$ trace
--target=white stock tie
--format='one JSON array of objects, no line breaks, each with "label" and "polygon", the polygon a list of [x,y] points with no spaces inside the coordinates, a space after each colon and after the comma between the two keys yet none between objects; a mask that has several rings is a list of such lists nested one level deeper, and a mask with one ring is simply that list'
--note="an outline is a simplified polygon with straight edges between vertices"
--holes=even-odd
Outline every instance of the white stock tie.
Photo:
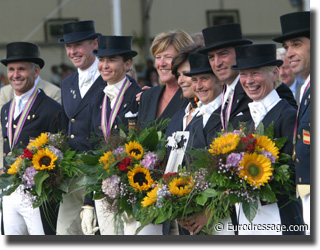
[{"label": "white stock tie", "polygon": [[15,102],[16,102],[15,106],[14,115],[14,119],[15,119],[19,116],[22,111],[22,99],[19,97],[15,97]]},{"label": "white stock tie", "polygon": [[248,104],[250,111],[250,113],[255,124],[255,127],[257,127],[259,123],[263,118],[265,115],[267,111],[267,110],[263,104],[264,103],[258,102],[253,102]]},{"label": "white stock tie", "polygon": [[116,98],[119,92],[119,90],[113,85],[107,85],[104,89],[103,91],[109,98],[111,102],[114,98]]},{"label": "white stock tie", "polygon": [[92,76],[91,76],[90,72],[86,72],[79,75],[79,84],[80,82],[79,86],[81,97],[83,98],[86,93],[90,87],[91,85]]}]

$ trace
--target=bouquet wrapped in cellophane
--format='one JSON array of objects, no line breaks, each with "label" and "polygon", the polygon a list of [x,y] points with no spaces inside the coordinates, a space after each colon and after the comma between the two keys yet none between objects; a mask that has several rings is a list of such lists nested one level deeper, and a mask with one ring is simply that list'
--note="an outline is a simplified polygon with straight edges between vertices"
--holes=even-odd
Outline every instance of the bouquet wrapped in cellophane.
[{"label": "bouquet wrapped in cellophane", "polygon": [[84,175],[77,185],[81,187],[86,187],[86,194],[93,193],[93,200],[106,199],[110,205],[110,209],[115,215],[114,219],[116,231],[123,219],[131,216],[135,218],[138,210],[141,205],[141,201],[148,191],[152,189],[156,182],[163,174],[166,161],[165,134],[161,132],[168,121],[164,122],[141,130],[137,128],[130,128],[127,133],[120,129],[119,133],[108,136],[108,143],[103,143],[98,150],[93,151],[81,157],[82,161],[78,165],[79,169]]},{"label": "bouquet wrapped in cellophane", "polygon": [[67,193],[68,189],[67,180],[77,176],[79,173],[76,167],[77,156],[76,151],[72,151],[67,145],[67,137],[61,134],[42,133],[39,137],[30,141],[26,148],[14,148],[12,152],[5,157],[6,161],[10,167],[6,173],[0,175],[0,188],[5,189],[0,196],[9,195],[19,188],[23,194],[26,205],[31,205],[35,208],[40,206],[47,202],[53,202],[57,203],[62,201],[62,194]]},{"label": "bouquet wrapped in cellophane", "polygon": [[273,124],[265,130],[260,125],[255,133],[249,133],[247,128],[220,133],[212,142],[208,149],[198,149],[189,151],[194,160],[189,170],[179,167],[178,173],[171,173],[164,176],[158,181],[158,185],[148,193],[142,202],[142,206],[138,214],[138,218],[144,218],[145,223],[141,227],[151,222],[160,223],[176,219],[181,220],[199,213],[205,213],[208,219],[207,223],[202,232],[208,234],[214,234],[214,226],[230,216],[232,206],[238,203],[242,203],[245,215],[249,221],[253,220],[257,212],[259,200],[266,202],[276,202],[278,193],[291,196],[294,185],[292,180],[293,172],[289,165],[291,156],[279,152],[285,143],[286,138],[273,139]]}]

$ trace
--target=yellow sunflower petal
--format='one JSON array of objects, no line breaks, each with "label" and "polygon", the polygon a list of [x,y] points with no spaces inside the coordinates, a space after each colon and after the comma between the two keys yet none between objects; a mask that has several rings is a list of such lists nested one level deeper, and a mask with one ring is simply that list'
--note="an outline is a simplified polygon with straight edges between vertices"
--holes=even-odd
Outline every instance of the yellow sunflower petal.
[{"label": "yellow sunflower petal", "polygon": [[36,154],[35,153],[32,159],[32,162],[36,170],[42,170],[46,169],[50,170],[54,168],[55,166],[54,164],[55,162],[58,158],[54,153],[47,148],[46,149],[42,149],[38,150]]},{"label": "yellow sunflower petal", "polygon": [[171,194],[176,195],[183,196],[190,193],[192,191],[194,184],[194,182],[192,178],[191,177],[187,178],[183,178],[181,177],[179,178],[174,178],[169,184],[169,190]]},{"label": "yellow sunflower petal", "polygon": [[258,188],[260,188],[260,186],[264,186],[270,179],[273,173],[273,169],[271,163],[271,161],[266,157],[262,155],[255,153],[251,153],[253,154],[245,154],[243,158],[243,159],[239,165],[240,170],[239,173],[239,177],[244,179],[250,184]]},{"label": "yellow sunflower petal", "polygon": [[136,165],[134,169],[130,170],[128,173],[128,179],[131,186],[140,191],[147,190],[149,189],[154,182],[152,178],[151,179],[150,171],[140,165]]},{"label": "yellow sunflower petal", "polygon": [[22,161],[21,157],[19,156],[15,161],[10,167],[7,172],[7,173],[12,175],[17,173],[20,167],[21,167]]},{"label": "yellow sunflower petal", "polygon": [[131,156],[136,160],[137,160],[141,159],[144,153],[142,145],[135,141],[130,141],[129,144],[125,144],[127,154],[129,155],[127,156]]},{"label": "yellow sunflower petal", "polygon": [[27,147],[30,150],[34,149],[33,148],[33,147],[37,149],[40,147],[41,147],[49,141],[48,134],[46,133],[41,133],[41,135],[35,139],[36,140],[30,142]]},{"label": "yellow sunflower petal", "polygon": [[105,153],[104,152],[103,156],[100,157],[99,162],[102,164],[104,164],[104,168],[107,169],[109,168],[110,164],[113,164],[111,163],[115,162],[115,158],[112,152],[110,151],[109,151]]},{"label": "yellow sunflower petal", "polygon": [[271,139],[266,136],[260,136],[256,138],[256,140],[255,149],[261,152],[262,150],[267,151],[269,152],[278,159],[279,155],[279,149]]},{"label": "yellow sunflower petal", "polygon": [[235,150],[239,143],[240,139],[239,135],[230,133],[228,133],[226,134],[214,139],[214,140],[210,146],[210,148],[208,151],[212,154],[216,155],[229,153],[230,152],[234,150]]},{"label": "yellow sunflower petal", "polygon": [[141,203],[142,205],[142,207],[147,207],[153,204],[157,201],[157,192],[159,188],[158,186],[156,187],[147,193],[147,195],[146,195]]}]

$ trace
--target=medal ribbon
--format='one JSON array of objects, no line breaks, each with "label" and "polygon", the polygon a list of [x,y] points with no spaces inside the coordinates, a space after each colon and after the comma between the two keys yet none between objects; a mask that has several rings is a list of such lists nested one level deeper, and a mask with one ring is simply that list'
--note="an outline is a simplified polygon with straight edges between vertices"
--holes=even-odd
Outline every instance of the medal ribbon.
[{"label": "medal ribbon", "polygon": [[[234,96],[234,93],[233,93],[230,101],[228,102],[225,113],[223,113],[223,106],[221,109],[220,117],[223,130],[226,131],[227,129],[227,125],[229,121],[231,113],[232,104]],[[226,91],[223,92],[222,103],[224,103],[225,93]],[[226,90],[225,84],[224,87]],[[226,101],[228,101],[227,99]]]},{"label": "medal ribbon", "polygon": [[37,97],[38,93],[38,89],[35,89],[31,96],[29,98],[26,105],[21,114],[14,133],[13,132],[13,124],[14,110],[16,105],[15,98],[12,100],[9,108],[8,125],[7,131],[7,135],[9,142],[9,146],[12,151],[13,148],[16,144],[18,140],[25,122],[28,115]]},{"label": "medal ribbon", "polygon": [[110,134],[111,129],[113,124],[120,109],[123,100],[124,94],[129,86],[130,82],[128,78],[126,77],[116,98],[116,101],[114,106],[112,110],[111,111],[108,121],[107,120],[107,97],[105,94],[102,105],[101,124],[101,128],[105,139],[107,142],[107,138]]},{"label": "medal ribbon", "polygon": [[[298,107],[297,115],[294,129],[293,136],[293,143],[295,146],[296,141],[296,137],[298,122],[298,118],[301,105],[301,102]],[[303,97],[310,87],[310,81],[309,81],[306,87],[302,96]]]}]

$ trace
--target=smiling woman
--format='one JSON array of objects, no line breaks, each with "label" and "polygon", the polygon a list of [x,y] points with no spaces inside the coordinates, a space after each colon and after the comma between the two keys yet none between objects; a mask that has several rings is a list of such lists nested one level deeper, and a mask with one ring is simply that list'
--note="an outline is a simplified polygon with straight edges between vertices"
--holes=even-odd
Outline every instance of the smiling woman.
[{"label": "smiling woman", "polygon": [[[251,130],[268,128],[273,122],[273,128],[274,138],[289,138],[279,152],[291,155],[293,150],[293,145],[292,141],[294,126],[296,119],[296,109],[291,106],[285,99],[281,99],[275,88],[281,83],[279,69],[283,62],[276,59],[276,44],[256,44],[254,45],[245,45],[236,47],[236,60],[237,64],[230,67],[234,70],[240,70],[240,82],[246,94],[254,101],[249,104],[250,113],[252,118],[248,123],[248,126]],[[279,223],[287,225],[297,225],[302,223],[300,215],[301,205],[295,200],[291,200],[288,195],[276,195],[278,202],[265,205],[261,202],[261,206],[259,206],[257,215],[252,222],[253,223],[268,221],[268,223]],[[270,169],[263,156],[250,155],[244,159],[241,172],[239,176],[247,176],[247,181],[253,185],[263,185],[271,175]],[[278,158],[278,153],[267,139],[263,138],[254,145],[261,152],[271,151],[274,158]],[[241,202],[237,210],[237,215],[241,224],[245,224],[250,222],[244,217],[244,207]],[[279,232],[273,231],[269,234],[285,234],[285,232]],[[239,232],[239,234],[247,234],[247,232]],[[303,232],[294,232],[300,234]],[[256,231],[255,234],[261,233]]]},{"label": "smiling woman", "polygon": [[192,44],[193,42],[191,36],[182,30],[171,30],[173,31],[163,32],[156,36],[150,48],[151,52],[155,58],[155,66],[159,76],[162,86],[154,87],[143,92],[140,99],[139,114],[138,121],[143,127],[148,126],[149,123],[163,119],[171,118],[179,109],[187,105],[187,100],[181,99],[182,90],[180,89],[176,78],[174,74],[172,74],[171,68],[173,59],[182,48]]}]

